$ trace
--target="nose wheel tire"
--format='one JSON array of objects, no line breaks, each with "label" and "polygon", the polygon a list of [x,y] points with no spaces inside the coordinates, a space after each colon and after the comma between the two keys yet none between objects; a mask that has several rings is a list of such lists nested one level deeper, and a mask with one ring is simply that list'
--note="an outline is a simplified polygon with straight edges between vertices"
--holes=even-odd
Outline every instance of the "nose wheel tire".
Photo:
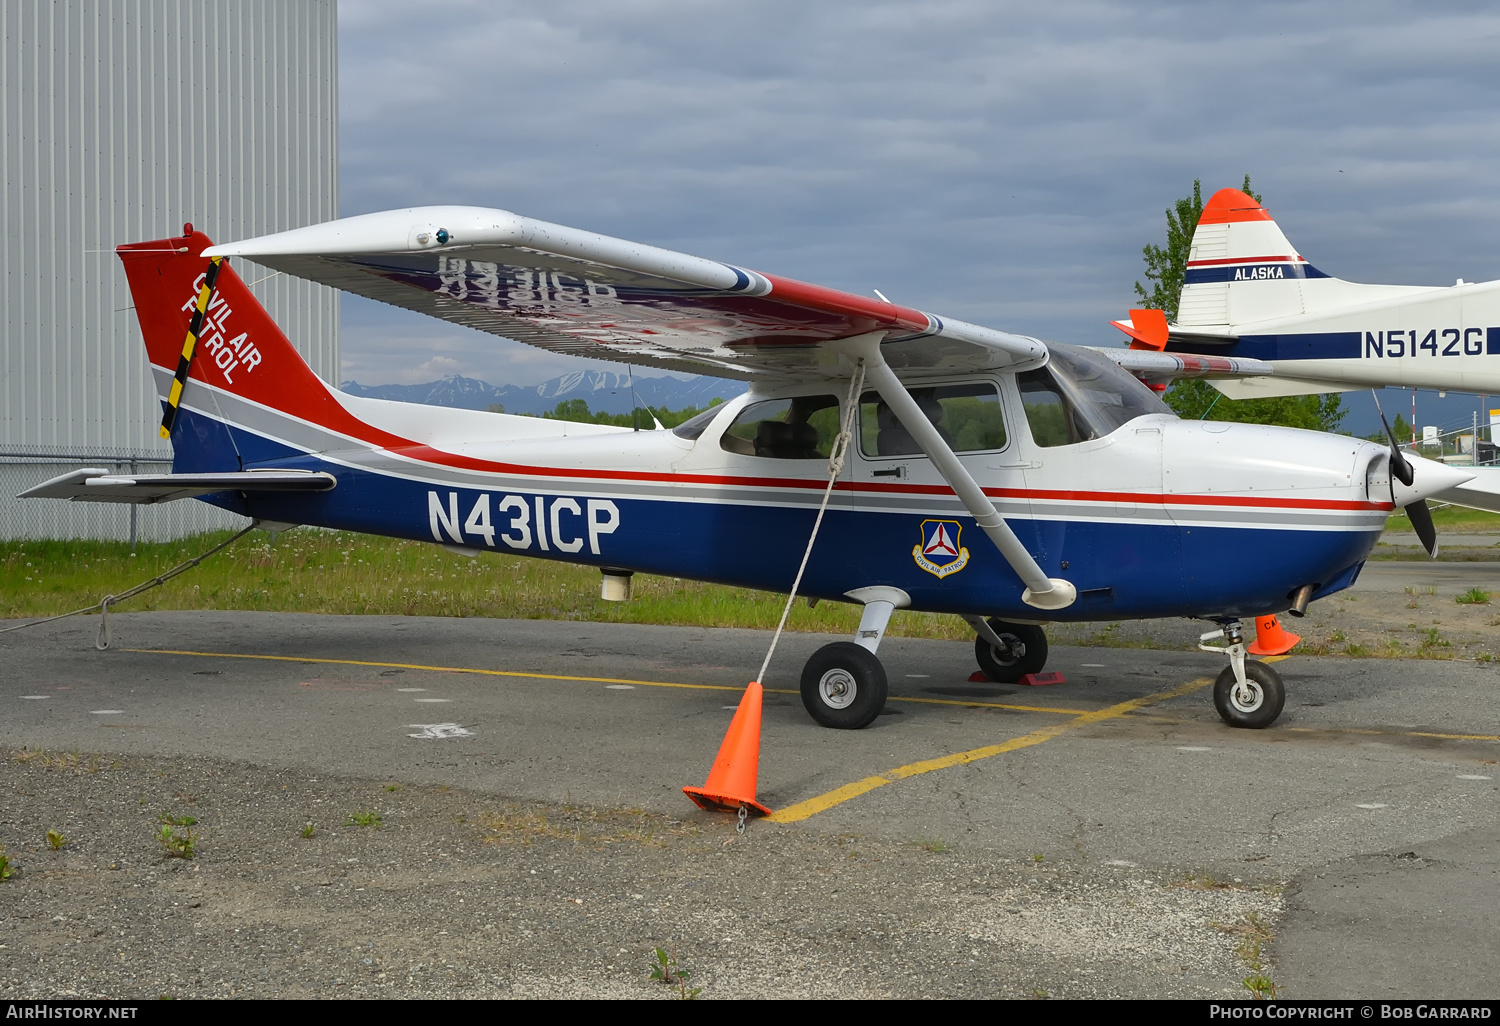
[{"label": "nose wheel tire", "polygon": [[1277,672],[1265,663],[1249,659],[1245,664],[1246,683],[1244,687],[1238,685],[1232,668],[1228,667],[1218,676],[1214,689],[1214,700],[1216,708],[1224,722],[1233,727],[1257,729],[1268,727],[1278,718],[1284,706],[1285,692],[1283,681]]},{"label": "nose wheel tire", "polygon": [[1034,625],[1018,624],[990,619],[987,624],[1008,646],[1003,650],[982,636],[976,638],[975,647],[976,660],[980,669],[990,681],[1000,683],[1014,683],[1027,674],[1040,672],[1045,666],[1048,658],[1048,644],[1043,628]]},{"label": "nose wheel tire", "polygon": [[836,642],[817,650],[804,666],[800,684],[801,697],[807,710],[820,725],[838,729],[860,729],[873,722],[883,709],[887,695],[887,679],[883,666],[874,654],[853,642]]}]

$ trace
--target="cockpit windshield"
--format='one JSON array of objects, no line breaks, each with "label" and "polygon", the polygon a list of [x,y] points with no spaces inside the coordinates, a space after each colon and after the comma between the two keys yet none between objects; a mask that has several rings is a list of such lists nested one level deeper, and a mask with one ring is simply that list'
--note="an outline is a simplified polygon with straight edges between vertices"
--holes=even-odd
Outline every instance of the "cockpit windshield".
[{"label": "cockpit windshield", "polygon": [[1107,357],[1080,347],[1052,344],[1048,366],[1016,376],[1034,441],[1045,448],[1101,438],[1137,417],[1156,414],[1175,415],[1171,409],[1146,386]]}]

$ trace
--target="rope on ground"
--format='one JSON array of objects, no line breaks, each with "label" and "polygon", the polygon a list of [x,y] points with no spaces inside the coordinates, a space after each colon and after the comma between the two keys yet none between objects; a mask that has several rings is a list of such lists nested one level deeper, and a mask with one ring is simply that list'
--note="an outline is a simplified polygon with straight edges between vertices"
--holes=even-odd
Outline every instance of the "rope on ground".
[{"label": "rope on ground", "polygon": [[111,639],[108,619],[109,607],[163,584],[226,548],[259,526],[258,519],[223,542],[160,575],[156,576],[117,595],[107,595],[95,604],[66,613],[23,624],[0,629],[0,635],[98,610],[101,610],[101,623],[95,642],[96,649],[103,651],[109,648]]},{"label": "rope on ground", "polygon": [[828,465],[829,479],[816,516],[809,540],[782,614],[759,672],[755,681],[762,683],[794,603],[837,479],[842,470],[849,443],[851,439],[865,373],[865,362],[861,358],[856,364],[842,418],[841,429],[832,446]]}]

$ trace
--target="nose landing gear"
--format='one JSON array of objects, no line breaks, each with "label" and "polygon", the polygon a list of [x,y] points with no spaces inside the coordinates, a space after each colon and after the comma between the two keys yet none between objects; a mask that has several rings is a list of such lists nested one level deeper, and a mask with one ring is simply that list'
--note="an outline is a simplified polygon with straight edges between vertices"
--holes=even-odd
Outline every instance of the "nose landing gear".
[{"label": "nose landing gear", "polygon": [[800,692],[805,708],[820,725],[837,729],[860,729],[875,721],[884,707],[887,696],[887,676],[876,654],[892,612],[911,604],[908,594],[898,588],[875,586],[849,591],[846,596],[864,604],[862,619],[854,642],[836,642],[819,648],[804,666],[800,681]]},{"label": "nose landing gear", "polygon": [[[1268,727],[1278,718],[1284,706],[1285,690],[1281,677],[1271,666],[1259,661],[1246,659],[1242,625],[1237,619],[1226,623],[1220,629],[1201,635],[1199,648],[1205,651],[1220,652],[1228,655],[1231,664],[1219,674],[1214,687],[1214,702],[1219,715],[1229,726],[1256,729]],[[1226,646],[1207,645],[1203,643],[1220,636],[1230,643]]]}]

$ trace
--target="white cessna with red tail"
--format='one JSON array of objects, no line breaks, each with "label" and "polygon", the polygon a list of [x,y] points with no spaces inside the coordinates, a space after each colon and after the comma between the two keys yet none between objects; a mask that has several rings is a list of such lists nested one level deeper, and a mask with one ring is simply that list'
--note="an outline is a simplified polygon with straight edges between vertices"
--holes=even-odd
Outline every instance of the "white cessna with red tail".
[{"label": "white cessna with red tail", "polygon": [[[1227,634],[1229,662],[1215,688],[1217,710],[1232,726],[1265,727],[1279,716],[1285,691],[1274,669],[1245,657],[1240,620],[1296,608],[1352,585],[1394,506],[1421,508],[1426,496],[1466,481],[1469,473],[1362,440],[1279,427],[1181,421],[1135,375],[1274,375],[1265,359],[1121,349],[1113,353],[1041,341],[826,288],[490,209],[434,206],[370,214],[216,247],[201,232],[120,247],[177,460],[172,475],[123,476],[86,468],[34,489],[32,495],[131,503],[191,496],[263,521],[313,525],[598,566],[616,590],[635,571],[789,591],[824,501],[827,514],[807,561],[802,594],[864,606],[856,638],[821,648],[803,668],[800,691],[809,713],[828,727],[861,728],[878,716],[887,693],[877,647],[895,608],[955,613],[974,625],[978,664],[993,681],[1012,681],[1046,664],[1045,622],[1188,616],[1210,620]],[[372,400],[343,394],[315,377],[228,264],[238,256],[331,286],[558,352],[742,379],[750,391],[671,430],[642,431]]]}]

